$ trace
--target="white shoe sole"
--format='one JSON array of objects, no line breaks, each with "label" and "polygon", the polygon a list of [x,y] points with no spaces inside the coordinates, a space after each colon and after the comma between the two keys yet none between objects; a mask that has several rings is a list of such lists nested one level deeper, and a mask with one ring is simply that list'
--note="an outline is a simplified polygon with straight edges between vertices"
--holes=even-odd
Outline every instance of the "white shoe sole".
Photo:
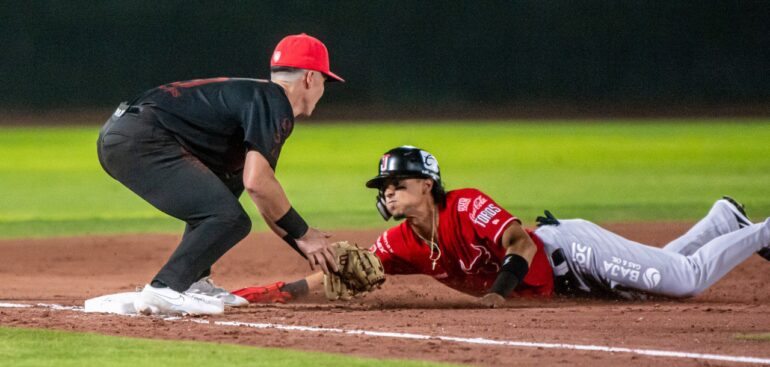
[{"label": "white shoe sole", "polygon": [[235,302],[224,302],[225,306],[232,307],[245,307],[249,305],[249,301],[242,297],[233,294],[229,294],[234,298]]},{"label": "white shoe sole", "polygon": [[[221,300],[210,297],[199,295],[193,296],[174,292],[182,298],[187,297],[188,301],[184,301],[180,304],[174,304],[164,297],[151,290],[144,289],[134,302],[134,306],[137,312],[144,315],[216,315],[224,313],[224,305]],[[193,298],[200,302],[204,303],[204,307],[195,307],[185,306],[184,302],[190,302],[188,298]],[[216,305],[210,303],[217,303]]]},{"label": "white shoe sole", "polygon": [[231,293],[227,293],[223,296],[211,295],[196,291],[186,291],[184,294],[194,296],[201,295],[209,297],[215,298],[223,302],[224,306],[229,307],[244,307],[249,305],[249,301],[244,298]]}]

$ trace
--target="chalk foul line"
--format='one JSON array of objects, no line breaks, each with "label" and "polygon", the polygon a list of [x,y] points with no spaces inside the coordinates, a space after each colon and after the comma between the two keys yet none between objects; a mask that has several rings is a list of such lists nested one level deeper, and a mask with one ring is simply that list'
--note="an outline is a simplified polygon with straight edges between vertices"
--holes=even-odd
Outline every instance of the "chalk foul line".
[{"label": "chalk foul line", "polygon": [[[684,352],[648,349],[616,347],[608,346],[559,343],[551,343],[499,340],[475,337],[471,338],[448,336],[405,333],[370,330],[332,328],[264,323],[257,323],[233,321],[215,321],[178,317],[168,317],[163,320],[171,322],[187,322],[228,327],[243,327],[261,329],[272,329],[290,331],[322,333],[333,333],[351,335],[361,335],[373,337],[382,337],[402,339],[425,340],[438,340],[457,343],[492,346],[501,346],[525,348],[537,348],[603,352],[614,353],[625,353],[657,357],[710,360],[757,364],[770,364],[770,358],[765,358]],[[0,308],[26,308],[35,307],[61,311],[85,312],[82,307],[51,304],[38,304],[34,305],[24,304],[0,303]]]}]

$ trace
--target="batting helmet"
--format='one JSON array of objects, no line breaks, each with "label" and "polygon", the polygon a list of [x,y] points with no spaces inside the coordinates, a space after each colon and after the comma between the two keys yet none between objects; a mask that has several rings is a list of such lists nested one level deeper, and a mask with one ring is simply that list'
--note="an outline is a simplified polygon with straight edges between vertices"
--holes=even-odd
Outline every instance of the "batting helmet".
[{"label": "batting helmet", "polygon": [[390,150],[381,157],[378,171],[378,175],[366,182],[366,187],[379,189],[376,203],[378,210],[385,220],[388,220],[391,216],[385,205],[384,190],[383,186],[385,181],[390,178],[429,178],[433,179],[435,183],[434,188],[443,194],[443,186],[441,180],[438,162],[433,155],[426,151],[412,146],[402,146]]},{"label": "batting helmet", "polygon": [[438,183],[441,183],[440,173],[438,163],[434,156],[427,151],[411,146],[402,146],[390,150],[381,157],[377,176],[367,181],[366,186],[370,188],[381,188],[383,181],[388,178],[393,177],[416,177],[431,178]]}]

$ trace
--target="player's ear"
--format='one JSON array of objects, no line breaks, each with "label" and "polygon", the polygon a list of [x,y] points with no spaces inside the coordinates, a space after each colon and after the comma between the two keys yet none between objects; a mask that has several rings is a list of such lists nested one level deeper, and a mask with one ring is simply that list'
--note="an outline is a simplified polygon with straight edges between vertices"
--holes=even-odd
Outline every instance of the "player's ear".
[{"label": "player's ear", "polygon": [[305,89],[309,89],[311,88],[315,72],[313,71],[308,70],[305,74],[303,80],[304,87]]},{"label": "player's ear", "polygon": [[424,194],[430,193],[434,184],[433,180],[431,179],[424,179],[423,191],[423,195]]}]

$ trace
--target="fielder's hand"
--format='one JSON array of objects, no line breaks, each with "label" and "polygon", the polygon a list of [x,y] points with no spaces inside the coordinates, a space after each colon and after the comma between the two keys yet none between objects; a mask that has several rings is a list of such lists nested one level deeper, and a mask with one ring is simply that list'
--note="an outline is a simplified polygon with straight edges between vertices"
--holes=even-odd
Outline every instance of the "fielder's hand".
[{"label": "fielder's hand", "polygon": [[314,228],[309,228],[307,232],[303,237],[296,240],[297,245],[306,256],[313,271],[319,268],[326,274],[333,272],[337,272],[338,268],[333,251],[327,239],[331,237],[331,235]]},{"label": "fielder's hand", "polygon": [[478,303],[486,307],[493,308],[499,307],[505,304],[505,300],[500,294],[494,293],[488,293],[477,300]]}]

